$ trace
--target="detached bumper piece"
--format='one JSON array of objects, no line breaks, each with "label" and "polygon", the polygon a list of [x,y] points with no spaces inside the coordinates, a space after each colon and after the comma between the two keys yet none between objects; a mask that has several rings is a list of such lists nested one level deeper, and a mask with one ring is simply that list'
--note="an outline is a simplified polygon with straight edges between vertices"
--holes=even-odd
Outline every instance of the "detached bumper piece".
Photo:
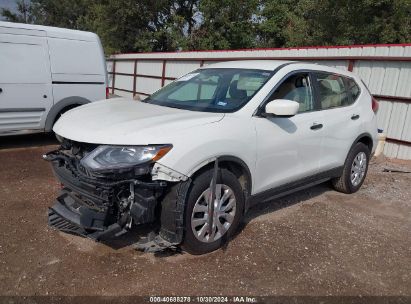
[{"label": "detached bumper piece", "polygon": [[76,200],[76,198],[67,191],[63,191],[61,195],[57,199],[54,205],[49,209],[48,216],[48,223],[51,227],[64,232],[89,238],[97,241],[106,238],[120,235],[126,231],[121,228],[119,224],[115,223],[108,226],[103,226],[107,216],[107,212],[99,212],[82,206],[80,201]]},{"label": "detached bumper piece", "polygon": [[48,215],[48,222],[49,226],[61,231],[72,234],[77,235],[84,236],[87,234],[85,230],[79,226],[72,223],[65,218],[61,216],[52,209],[54,208],[49,208]]}]

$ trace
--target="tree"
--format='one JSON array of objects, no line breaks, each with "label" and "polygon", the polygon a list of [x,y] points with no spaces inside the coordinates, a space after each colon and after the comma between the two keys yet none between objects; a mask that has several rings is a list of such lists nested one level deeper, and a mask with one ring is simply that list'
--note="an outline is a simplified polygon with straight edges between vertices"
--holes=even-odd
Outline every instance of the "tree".
[{"label": "tree", "polygon": [[255,46],[255,22],[254,17],[258,7],[258,0],[223,0],[219,1],[209,0],[201,0],[199,6],[201,14],[202,20],[197,28],[193,30],[192,34],[188,36],[188,49],[227,49],[250,48]]},{"label": "tree", "polygon": [[145,0],[135,1],[123,0],[117,1],[100,1],[95,3],[92,7],[89,14],[82,19],[82,23],[89,29],[96,32],[100,37],[105,47],[106,53],[125,52],[160,51],[172,51],[184,49],[186,45],[186,36],[191,32],[195,22],[193,17],[197,11],[199,0],[178,1],[162,0],[155,1]]},{"label": "tree", "polygon": [[27,23],[32,23],[33,19],[31,11],[31,6],[29,1],[23,0],[18,0],[17,3],[17,13],[12,12],[11,10],[2,8],[1,11],[1,15],[5,17],[8,21],[14,22]]},{"label": "tree", "polygon": [[97,33],[100,37],[104,46],[106,53],[110,54],[118,52],[147,51],[151,51],[150,41],[148,41],[146,33],[148,26],[160,4],[163,1],[155,1],[151,6],[151,1],[147,0],[141,1],[135,1],[123,0],[111,1],[108,0],[104,1],[95,1],[90,7],[89,13],[81,18],[80,22],[82,26],[92,31]]},{"label": "tree", "polygon": [[41,24],[96,32],[101,38],[106,54],[121,52],[168,51],[219,49],[235,49],[259,47],[285,47],[298,46],[364,44],[371,43],[398,43],[411,41],[411,0],[236,0],[79,0],[18,0],[17,14],[3,8],[1,12],[9,21]]},{"label": "tree", "polygon": [[411,1],[407,0],[309,0],[292,1],[284,0],[262,0],[261,22],[259,26],[260,45],[277,47],[288,46],[336,45],[411,42]]},{"label": "tree", "polygon": [[194,28],[197,22],[195,16],[198,12],[198,8],[199,0],[178,0],[176,1],[169,1],[169,5],[161,15],[161,18],[157,18],[154,23],[155,26],[150,28],[153,38],[156,43],[154,47],[155,50],[166,50],[173,51],[185,49],[187,48],[187,37],[191,35]]},{"label": "tree", "polygon": [[[296,28],[301,29],[305,27],[301,24],[297,25],[299,23],[303,22],[303,18],[298,18],[294,13],[296,1],[291,0],[269,1],[260,1],[259,11],[257,16],[258,20],[257,31],[257,42],[260,47],[276,47],[287,46],[290,36],[296,36],[297,34]],[[290,35],[289,31],[293,31],[292,35]]]},{"label": "tree", "polygon": [[36,24],[48,25],[73,29],[86,30],[86,28],[79,23],[80,19],[88,14],[91,1],[85,0],[61,0],[57,1],[53,0],[31,0],[31,12],[33,16]]}]

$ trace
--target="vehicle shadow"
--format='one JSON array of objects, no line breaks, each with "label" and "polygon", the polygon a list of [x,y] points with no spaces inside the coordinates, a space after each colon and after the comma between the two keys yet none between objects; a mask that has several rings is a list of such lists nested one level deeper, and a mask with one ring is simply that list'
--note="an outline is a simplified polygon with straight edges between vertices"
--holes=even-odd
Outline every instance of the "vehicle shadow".
[{"label": "vehicle shadow", "polygon": [[54,133],[37,133],[39,134],[16,135],[4,136],[0,136],[0,150],[4,149],[23,148],[36,147],[52,145],[57,145],[58,143]]},{"label": "vehicle shadow", "polygon": [[[272,213],[285,208],[298,204],[332,190],[328,182],[313,187],[293,193],[283,197],[255,205],[247,212],[235,234],[230,238],[232,240],[237,237],[246,226],[254,219],[265,214]],[[156,227],[152,225],[143,225],[138,227],[134,227],[131,231],[117,238],[110,238],[100,242],[116,250],[126,247],[131,246],[136,243],[142,238],[148,236],[146,235]],[[168,249],[154,253],[155,256],[162,258],[182,253],[181,249],[177,248],[171,248],[173,249]],[[222,250],[225,251],[230,240],[224,238],[223,243]]]},{"label": "vehicle shadow", "polygon": [[243,220],[243,228],[252,220],[257,217],[265,214],[274,212],[281,209],[289,207],[296,204],[301,203],[305,201],[318,196],[324,193],[332,190],[329,182],[324,182],[324,183],[305,189],[295,192],[285,196],[280,197],[276,199],[260,203],[255,205],[248,211]]}]

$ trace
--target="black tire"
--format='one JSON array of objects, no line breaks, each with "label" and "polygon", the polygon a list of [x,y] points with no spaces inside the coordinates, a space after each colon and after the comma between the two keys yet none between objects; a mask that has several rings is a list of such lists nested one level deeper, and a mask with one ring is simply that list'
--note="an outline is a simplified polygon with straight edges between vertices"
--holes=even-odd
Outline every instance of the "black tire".
[{"label": "black tire", "polygon": [[[370,157],[370,151],[368,147],[363,143],[359,142],[354,145],[349,152],[346,159],[344,166],[342,175],[340,177],[332,179],[332,184],[335,190],[344,193],[349,194],[354,193],[358,191],[362,185],[365,179],[367,174]],[[362,152],[366,154],[366,164],[365,173],[361,180],[359,184],[354,185],[351,180],[351,171],[352,165],[356,156]]]},{"label": "black tire", "polygon": [[192,230],[191,225],[191,218],[194,206],[197,200],[205,190],[209,188],[213,173],[213,169],[206,171],[198,176],[193,180],[192,185],[188,193],[187,198],[184,217],[184,238],[181,247],[186,251],[191,254],[197,255],[211,252],[221,247],[235,232],[242,218],[244,211],[244,197],[241,185],[235,175],[226,169],[220,169],[220,173],[218,176],[217,183],[225,184],[233,190],[236,201],[236,209],[233,222],[225,234],[216,241],[207,243],[197,239]]}]

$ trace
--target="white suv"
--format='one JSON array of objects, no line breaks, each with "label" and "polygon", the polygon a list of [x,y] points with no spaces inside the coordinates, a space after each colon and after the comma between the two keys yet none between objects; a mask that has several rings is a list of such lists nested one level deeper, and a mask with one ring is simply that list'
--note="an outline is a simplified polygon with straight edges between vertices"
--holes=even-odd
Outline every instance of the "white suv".
[{"label": "white suv", "polygon": [[349,72],[319,65],[293,62],[260,60],[217,63],[191,72],[156,92],[142,102],[125,99],[116,99],[88,104],[66,112],[57,122],[53,129],[61,141],[61,147],[43,157],[52,162],[55,173],[64,186],[61,194],[49,212],[49,224],[61,230],[86,236],[97,240],[126,232],[133,225],[155,222],[157,229],[137,244],[138,249],[153,251],[179,245],[189,253],[200,254],[215,250],[234,233],[245,212],[255,203],[264,202],[288,193],[330,180],[336,190],[351,194],[360,188],[366,175],[370,156],[376,146],[377,130],[375,113],[378,105],[358,76]]}]

